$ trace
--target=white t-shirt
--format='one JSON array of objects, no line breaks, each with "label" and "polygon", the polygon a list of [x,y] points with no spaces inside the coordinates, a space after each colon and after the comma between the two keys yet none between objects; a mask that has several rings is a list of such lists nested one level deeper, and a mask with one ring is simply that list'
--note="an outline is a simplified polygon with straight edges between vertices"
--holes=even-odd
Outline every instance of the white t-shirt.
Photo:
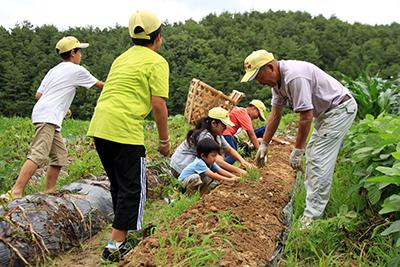
[{"label": "white t-shirt", "polygon": [[75,95],[77,86],[88,88],[92,87],[98,80],[93,76],[82,66],[69,62],[61,62],[50,70],[48,72],[42,81],[40,86],[37,91],[38,92],[42,93],[42,95],[34,107],[32,113],[32,123],[49,123],[57,125],[57,131],[61,130],[62,122],[72,102]]}]

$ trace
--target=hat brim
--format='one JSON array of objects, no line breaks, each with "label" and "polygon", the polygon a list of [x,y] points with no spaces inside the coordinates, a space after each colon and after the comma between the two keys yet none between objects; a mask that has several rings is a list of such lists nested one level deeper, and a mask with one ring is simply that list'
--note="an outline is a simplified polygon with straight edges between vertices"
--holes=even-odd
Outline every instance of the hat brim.
[{"label": "hat brim", "polygon": [[260,113],[259,119],[263,121],[266,121],[266,118],[264,112],[262,110],[258,109],[259,111],[259,115]]},{"label": "hat brim", "polygon": [[227,126],[231,126],[231,127],[235,125],[231,120],[227,119],[219,119],[221,122]]},{"label": "hat brim", "polygon": [[80,49],[85,48],[89,47],[89,43],[81,43],[75,48],[82,48]]},{"label": "hat brim", "polygon": [[256,76],[258,74],[259,68],[256,69],[251,71],[246,72],[241,81],[242,82],[247,82],[253,80]]}]

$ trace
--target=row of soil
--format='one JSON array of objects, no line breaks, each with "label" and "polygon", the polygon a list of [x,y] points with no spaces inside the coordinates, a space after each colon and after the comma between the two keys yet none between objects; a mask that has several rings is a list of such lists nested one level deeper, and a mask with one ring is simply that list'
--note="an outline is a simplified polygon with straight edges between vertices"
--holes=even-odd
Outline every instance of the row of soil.
[{"label": "row of soil", "polygon": [[[204,196],[194,205],[180,216],[172,221],[167,229],[160,229],[157,233],[145,239],[128,254],[119,266],[172,266],[179,262],[184,262],[184,252],[179,255],[179,248],[167,237],[174,229],[178,229],[177,244],[182,244],[185,237],[200,236],[199,244],[204,241],[200,237],[211,238],[212,250],[219,252],[218,266],[264,266],[273,255],[278,237],[285,228],[282,216],[282,210],[289,200],[289,196],[295,179],[293,171],[288,164],[288,158],[291,149],[290,145],[272,144],[269,149],[268,166],[261,169],[261,178],[257,180],[250,180],[232,185],[220,185],[210,193]],[[230,220],[224,227],[219,227],[226,216],[228,213]]]}]

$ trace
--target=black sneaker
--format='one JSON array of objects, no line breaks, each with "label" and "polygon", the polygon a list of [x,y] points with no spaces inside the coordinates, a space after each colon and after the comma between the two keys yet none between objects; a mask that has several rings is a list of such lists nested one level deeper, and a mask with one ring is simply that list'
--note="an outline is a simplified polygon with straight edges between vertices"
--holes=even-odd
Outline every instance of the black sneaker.
[{"label": "black sneaker", "polygon": [[104,261],[113,262],[119,262],[123,257],[125,255],[129,252],[131,248],[127,245],[125,241],[117,247],[115,243],[111,241],[109,241],[106,246],[107,247],[104,247],[101,259]]}]

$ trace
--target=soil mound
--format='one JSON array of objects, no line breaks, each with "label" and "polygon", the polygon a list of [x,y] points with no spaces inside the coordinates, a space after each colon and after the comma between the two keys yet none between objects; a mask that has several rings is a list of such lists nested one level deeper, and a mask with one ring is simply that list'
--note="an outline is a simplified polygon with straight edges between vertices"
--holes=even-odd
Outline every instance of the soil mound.
[{"label": "soil mound", "polygon": [[[288,160],[291,149],[291,145],[273,144],[269,148],[268,166],[261,170],[261,179],[254,181],[250,180],[232,185],[220,185],[209,194],[204,196],[192,207],[179,217],[171,222],[169,229],[182,229],[181,234],[177,233],[177,244],[184,244],[180,242],[185,238],[195,236],[212,238],[212,249],[220,254],[220,259],[216,265],[221,266],[264,266],[273,255],[278,237],[285,227],[282,216],[282,210],[289,200],[291,190],[295,179],[293,170],[288,164]],[[179,246],[173,246],[172,241],[166,238],[164,244],[160,245],[160,238],[168,235],[166,229],[161,229],[160,232],[143,240],[133,251],[126,256],[124,261],[119,264],[122,266],[171,266],[184,259],[184,255],[179,256]],[[160,257],[159,250],[163,249],[163,264],[157,263],[155,259]],[[221,228],[224,219],[226,224]],[[184,233],[189,229],[190,234]],[[199,240],[200,243],[205,241]]]}]

